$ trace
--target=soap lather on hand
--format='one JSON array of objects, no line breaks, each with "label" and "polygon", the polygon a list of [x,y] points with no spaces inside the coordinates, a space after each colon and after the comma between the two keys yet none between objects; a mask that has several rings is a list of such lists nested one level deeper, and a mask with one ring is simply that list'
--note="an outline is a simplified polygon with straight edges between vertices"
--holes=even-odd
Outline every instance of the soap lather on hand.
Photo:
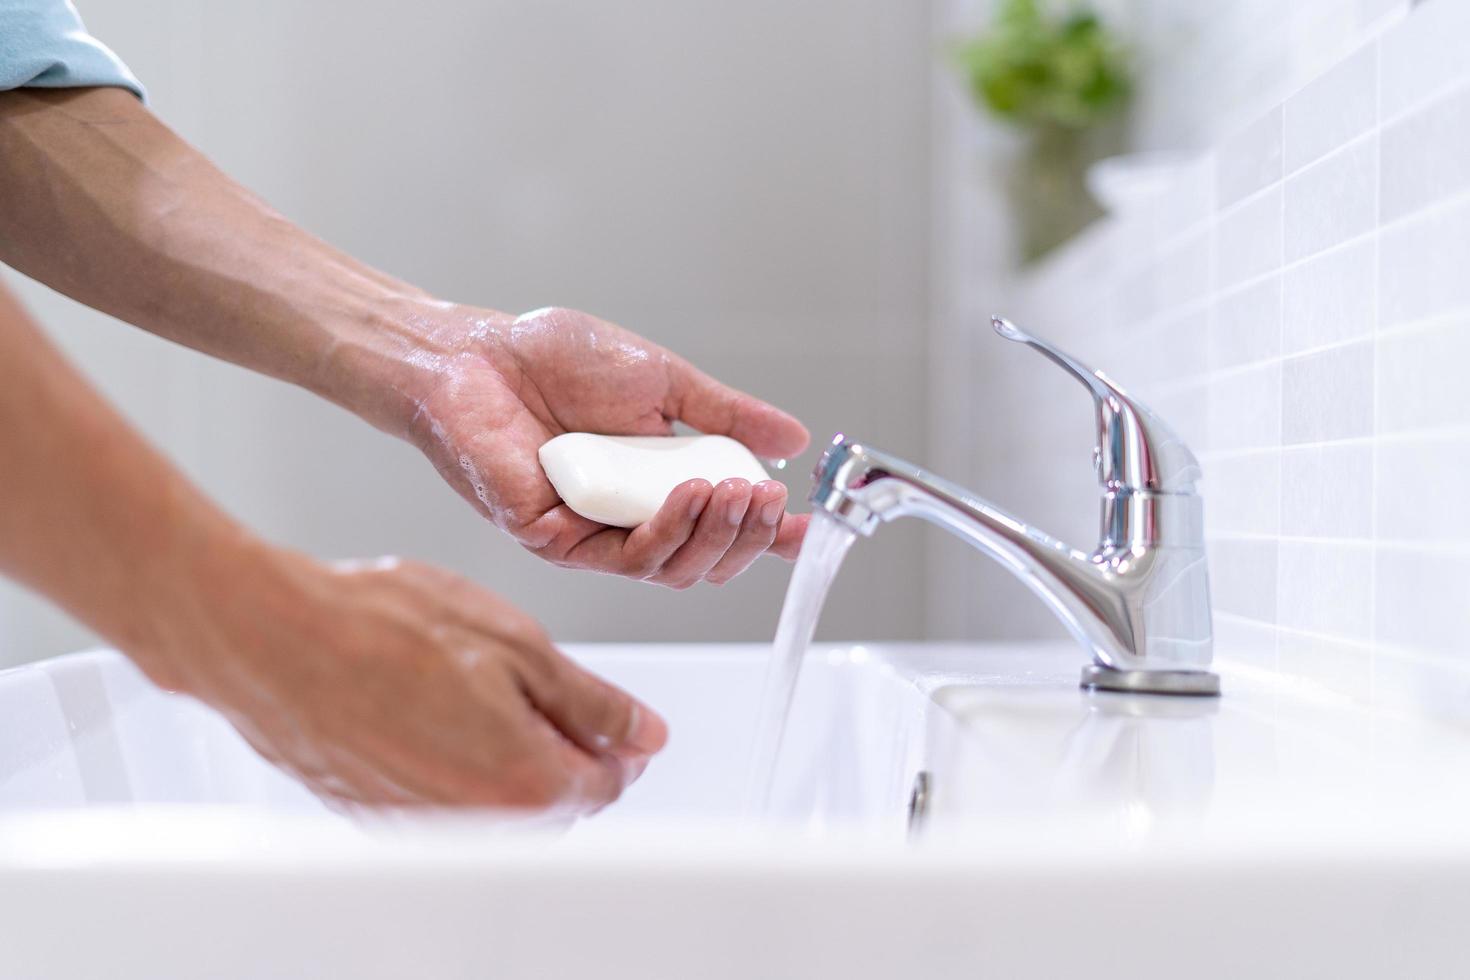
[{"label": "soap lather on hand", "polygon": [[539,447],[539,460],[550,482],[567,506],[587,519],[615,527],[633,528],[652,519],[669,495],[680,483],[702,478],[713,484],[734,477],[755,484],[771,479],[760,463],[747,447],[727,436],[609,436],[578,432],[559,435]]}]

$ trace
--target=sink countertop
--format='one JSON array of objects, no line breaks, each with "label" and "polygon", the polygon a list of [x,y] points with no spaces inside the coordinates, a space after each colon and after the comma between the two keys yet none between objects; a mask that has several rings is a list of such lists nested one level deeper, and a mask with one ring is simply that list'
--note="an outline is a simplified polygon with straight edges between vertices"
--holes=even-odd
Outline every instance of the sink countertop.
[{"label": "sink countertop", "polygon": [[[0,943],[8,972],[29,977],[473,976],[725,977],[1057,977],[1357,977],[1446,975],[1461,958],[1464,896],[1470,892],[1470,823],[1464,795],[1470,739],[1457,724],[1394,714],[1221,664],[1226,696],[1217,701],[1083,693],[1075,685],[1084,656],[1072,646],[825,644],[813,649],[793,716],[793,800],[821,818],[804,825],[752,830],[733,818],[725,785],[748,695],[757,690],[766,646],[572,646],[569,652],[677,715],[663,782],[649,775],[627,799],[629,820],[591,823],[560,839],[469,819],[351,824],[310,809],[232,742],[233,732],[206,711],[144,687],[110,654],[0,675],[0,794],[18,779],[65,784],[67,806],[15,809],[0,815]],[[903,790],[918,770],[930,773],[934,799],[912,847],[902,839]],[[826,816],[873,811],[876,824],[828,824]],[[169,794],[230,804],[179,805]],[[703,810],[687,811],[690,779]]]},{"label": "sink countertop", "polygon": [[[864,759],[886,754],[887,777],[863,783],[861,807],[892,809],[896,823],[917,769],[931,777],[931,799],[924,838],[958,847],[981,827],[1003,828],[1010,848],[1032,836],[1043,842],[1099,838],[1136,847],[1149,843],[1311,841],[1342,834],[1390,848],[1429,839],[1470,850],[1470,723],[1387,711],[1221,660],[1224,696],[1209,698],[1083,692],[1076,683],[1086,656],[1072,644],[825,643],[813,645],[791,718],[795,738],[786,748],[803,766],[790,780],[821,781],[833,745]],[[30,777],[42,786],[62,773],[24,772],[25,754],[58,753],[69,730],[79,778],[78,801],[99,804],[243,802],[281,813],[323,813],[301,790],[238,745],[201,747],[157,773],[146,771],[155,757],[169,755],[180,734],[224,742],[235,737],[219,719],[185,699],[158,693],[114,654],[93,654],[0,674],[0,704],[8,718],[0,727],[0,821],[24,817],[5,801],[5,779]],[[656,825],[670,839],[699,834],[700,825],[756,837],[739,817],[746,741],[740,726],[750,718],[768,648],[765,644],[573,644],[567,650],[671,715],[675,742],[628,796],[591,825],[593,836]],[[223,796],[173,789],[181,766],[213,766],[205,782],[238,781],[241,785]],[[842,821],[806,821],[803,845],[853,836]],[[54,688],[63,712],[43,723],[35,702]],[[104,683],[87,657],[116,657],[120,673]],[[141,731],[132,722],[164,707],[179,716]],[[864,849],[889,843],[903,850],[903,835],[885,830]],[[704,801],[691,809],[679,794]],[[108,738],[89,737],[108,725]]]},{"label": "sink countertop", "polygon": [[[845,648],[888,664],[924,690],[956,723],[956,735],[934,739],[930,758],[951,784],[934,775],[932,833],[939,838],[970,837],[978,825],[1004,826],[1009,848],[1025,837],[1056,848],[1058,839],[1165,846],[1168,853],[1209,843],[1232,853],[1242,848],[1319,846],[1327,842],[1393,849],[1451,848],[1470,855],[1470,718],[1418,715],[1374,706],[1222,658],[1215,666],[1222,675],[1223,697],[1205,698],[1083,691],[1076,682],[1087,657],[1071,643],[1052,644],[874,644]],[[833,645],[825,655],[842,656],[844,648]]]}]

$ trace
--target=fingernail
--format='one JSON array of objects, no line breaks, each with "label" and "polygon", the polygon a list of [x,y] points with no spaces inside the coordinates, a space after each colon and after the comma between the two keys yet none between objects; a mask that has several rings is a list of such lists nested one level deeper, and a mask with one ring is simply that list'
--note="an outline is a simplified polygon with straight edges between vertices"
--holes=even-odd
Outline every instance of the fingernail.
[{"label": "fingernail", "polygon": [[621,769],[623,789],[625,789],[639,778],[647,767],[649,759],[645,756],[637,756],[629,758],[618,758],[617,761]]},{"label": "fingernail", "polygon": [[737,499],[728,505],[726,515],[728,523],[732,525],[739,525],[743,519],[749,504],[748,500]]},{"label": "fingernail", "polygon": [[697,519],[701,514],[705,507],[707,500],[702,495],[696,494],[691,501],[689,513],[691,519]]},{"label": "fingernail", "polygon": [[784,510],[784,501],[777,499],[768,502],[761,508],[760,519],[763,524],[770,527],[776,526],[779,521]]},{"label": "fingernail", "polygon": [[667,741],[667,726],[657,714],[639,705],[634,704],[627,742],[628,747],[640,752],[651,755],[661,750]]}]

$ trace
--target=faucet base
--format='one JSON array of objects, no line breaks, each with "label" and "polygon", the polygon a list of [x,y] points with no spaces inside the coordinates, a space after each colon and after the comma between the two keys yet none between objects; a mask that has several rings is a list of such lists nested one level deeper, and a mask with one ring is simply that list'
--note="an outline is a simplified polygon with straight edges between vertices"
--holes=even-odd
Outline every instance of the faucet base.
[{"label": "faucet base", "polygon": [[1204,697],[1218,697],[1221,692],[1218,674],[1201,670],[1121,670],[1088,663],[1082,670],[1080,686],[1084,689],[1128,693],[1142,693]]}]

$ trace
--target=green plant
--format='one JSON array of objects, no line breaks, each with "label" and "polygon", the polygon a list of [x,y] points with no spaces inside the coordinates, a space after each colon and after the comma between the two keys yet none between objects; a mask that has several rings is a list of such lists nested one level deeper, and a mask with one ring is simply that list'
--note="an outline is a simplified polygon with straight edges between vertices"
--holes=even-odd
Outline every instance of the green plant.
[{"label": "green plant", "polygon": [[957,63],[966,76],[974,99],[996,116],[1027,128],[1061,127],[1081,130],[1108,119],[1126,104],[1131,91],[1131,70],[1126,54],[1094,11],[1078,4],[1059,14],[1043,11],[1040,0],[1002,0],[993,23],[986,32],[961,42],[954,51]]}]

